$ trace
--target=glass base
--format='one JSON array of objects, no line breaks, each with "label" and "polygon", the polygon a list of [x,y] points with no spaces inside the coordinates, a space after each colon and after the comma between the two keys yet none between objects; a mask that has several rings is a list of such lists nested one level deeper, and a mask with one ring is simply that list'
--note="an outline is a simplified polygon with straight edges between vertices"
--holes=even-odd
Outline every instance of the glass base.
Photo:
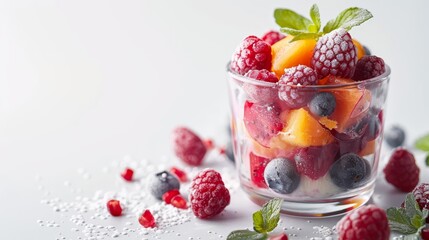
[{"label": "glass base", "polygon": [[[323,201],[312,201],[307,202],[303,201],[297,202],[296,201],[284,200],[282,206],[281,212],[289,215],[301,217],[319,218],[336,216],[344,214],[363,205],[369,201],[374,191],[374,187],[375,185],[374,182],[359,191],[359,194],[346,197],[331,199],[326,199]],[[261,206],[273,198],[269,196],[263,194],[257,193],[250,188],[242,184],[242,187],[252,201],[257,204]]]}]

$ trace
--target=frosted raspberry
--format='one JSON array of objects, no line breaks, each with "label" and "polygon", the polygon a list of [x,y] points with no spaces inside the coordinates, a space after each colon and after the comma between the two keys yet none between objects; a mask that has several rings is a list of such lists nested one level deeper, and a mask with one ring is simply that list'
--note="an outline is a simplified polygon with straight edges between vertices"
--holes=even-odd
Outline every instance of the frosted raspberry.
[{"label": "frosted raspberry", "polygon": [[207,150],[205,145],[203,141],[193,132],[189,129],[184,127],[179,127],[174,130],[173,135],[173,144],[175,153],[177,157],[186,163],[193,166],[199,166],[201,163],[205,155]]},{"label": "frosted raspberry", "polygon": [[336,227],[338,234],[338,240],[361,240],[365,239],[378,240],[389,240],[390,235],[390,231],[386,214],[382,209],[374,205],[368,205],[352,211],[342,218],[338,223]]},{"label": "frosted raspberry", "polygon": [[419,181],[419,176],[420,170],[416,164],[413,154],[405,149],[400,147],[395,150],[390,158],[388,163],[384,169],[385,177],[387,181],[400,190],[404,192],[411,192],[415,188]]},{"label": "frosted raspberry", "polygon": [[353,77],[357,61],[357,55],[355,46],[349,33],[345,30],[341,28],[333,31],[321,37],[318,41],[312,59],[312,66],[318,75],[320,80],[330,74],[334,76],[349,78]]},{"label": "frosted raspberry", "polygon": [[226,206],[230,204],[230,195],[228,189],[225,187],[220,174],[214,170],[210,169],[207,169],[200,172],[193,180],[191,184],[190,191],[190,198],[191,206],[192,210],[196,217],[203,219],[212,217],[218,214],[223,211]]},{"label": "frosted raspberry", "polygon": [[300,86],[316,85],[318,80],[316,72],[311,68],[303,65],[299,65],[296,67],[285,69],[285,74],[283,74],[279,81],[279,87],[278,97],[290,108],[299,108],[305,106],[311,99],[315,92],[302,89]]},{"label": "frosted raspberry", "polygon": [[238,47],[232,57],[231,64],[231,69],[236,72],[242,75],[246,73],[250,70],[258,69],[256,70],[265,69],[269,69],[271,66],[271,48],[269,44],[255,36],[249,36],[243,40],[243,41]]},{"label": "frosted raspberry", "polygon": [[[270,103],[277,99],[278,94],[276,88],[271,87],[267,86],[260,86],[255,84],[249,83],[243,83],[243,89],[247,94],[248,98],[254,102],[261,103]],[[274,73],[264,69],[261,70],[251,70],[246,73],[245,76],[253,79],[265,82],[269,82],[274,83],[278,81],[277,77]]]},{"label": "frosted raspberry", "polygon": [[261,39],[270,45],[272,45],[284,38],[285,38],[285,35],[277,31],[269,31],[263,35]]},{"label": "frosted raspberry", "polygon": [[356,65],[356,69],[354,74],[353,79],[358,81],[373,78],[382,75],[385,71],[385,64],[383,59],[376,56],[364,56],[360,59],[359,59]]}]

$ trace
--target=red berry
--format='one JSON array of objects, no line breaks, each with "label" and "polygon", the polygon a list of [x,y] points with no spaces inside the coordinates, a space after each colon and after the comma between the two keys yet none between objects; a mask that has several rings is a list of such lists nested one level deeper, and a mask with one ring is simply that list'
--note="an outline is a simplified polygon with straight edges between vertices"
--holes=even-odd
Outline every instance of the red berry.
[{"label": "red berry", "polygon": [[122,176],[124,180],[128,181],[132,181],[133,180],[133,176],[134,172],[132,169],[128,168],[127,168],[121,173],[121,177]]},{"label": "red berry", "polygon": [[376,56],[363,56],[362,58],[358,60],[353,78],[355,80],[365,80],[376,77],[382,75],[385,71],[385,64],[383,59]]},{"label": "red berry", "polygon": [[213,169],[207,169],[200,172],[193,180],[191,184],[190,193],[190,201],[192,210],[195,216],[202,219],[210,218],[218,214],[223,211],[226,206],[230,204],[230,195],[228,189],[224,185],[221,175]]},{"label": "red berry", "polygon": [[268,239],[270,240],[288,240],[288,236],[284,233],[281,234],[276,236],[273,236]]},{"label": "red berry", "polygon": [[186,200],[181,195],[177,195],[175,196],[171,199],[171,203],[174,207],[182,209],[186,209],[188,208]]},{"label": "red berry", "polygon": [[271,138],[283,129],[283,124],[280,118],[280,109],[275,105],[263,105],[246,101],[244,105],[244,114],[243,121],[246,128],[250,136],[259,143],[264,146],[268,148]]},{"label": "red berry", "polygon": [[318,41],[315,48],[312,60],[312,66],[317,73],[320,80],[330,74],[334,76],[349,78],[353,76],[355,70],[357,59],[357,55],[356,48],[349,33],[345,29],[340,28],[329,33],[321,37]]},{"label": "red berry", "polygon": [[[413,191],[413,194],[415,198],[418,203],[421,210],[425,209],[429,210],[429,184],[427,183],[422,183],[416,187]],[[402,203],[402,207],[404,207],[406,203]],[[426,222],[429,223],[429,218],[428,219],[427,217]]]},{"label": "red berry", "polygon": [[200,137],[193,132],[189,129],[184,127],[179,127],[174,130],[173,135],[173,140],[174,150],[177,157],[186,163],[193,166],[200,166],[206,153],[206,147]]},{"label": "red berry", "polygon": [[263,35],[261,39],[270,45],[272,45],[274,44],[285,37],[286,36],[281,33],[276,31],[269,31]]},{"label": "red berry", "polygon": [[[243,83],[243,90],[247,93],[247,97],[254,102],[263,103],[270,103],[277,99],[278,94],[277,89],[271,86],[263,86],[251,83]],[[265,69],[260,70],[251,70],[246,73],[245,76],[250,78],[264,82],[276,83],[278,80],[277,76],[272,72]]]},{"label": "red berry", "polygon": [[250,173],[251,181],[258,187],[263,188],[267,188],[267,185],[264,179],[264,172],[265,168],[269,161],[269,159],[255,155],[252,151],[249,155],[250,169]]},{"label": "red berry", "polygon": [[271,66],[271,48],[269,44],[255,36],[249,36],[243,40],[243,41],[238,47],[232,57],[231,64],[231,69],[239,74],[243,75],[250,70],[257,69],[269,69]]},{"label": "red berry", "polygon": [[106,205],[109,212],[112,216],[121,216],[122,214],[122,208],[120,202],[121,201],[115,200],[109,200]]},{"label": "red berry", "polygon": [[180,195],[180,193],[178,189],[172,189],[174,190],[170,190],[166,192],[162,195],[162,198],[165,203],[170,204],[173,197],[177,195]]},{"label": "red berry", "polygon": [[315,92],[307,90],[304,90],[299,86],[317,85],[317,73],[311,68],[303,65],[299,65],[296,67],[285,69],[285,74],[283,74],[279,81],[279,87],[278,97],[290,108],[300,108],[306,105],[311,99]]},{"label": "red berry", "polygon": [[429,240],[429,227],[427,227],[423,229],[421,233],[422,239],[425,240]]},{"label": "red berry", "polygon": [[401,147],[396,149],[391,156],[388,163],[384,169],[385,177],[387,181],[400,190],[404,192],[411,192],[417,185],[419,181],[419,176],[420,170],[416,163],[415,159],[412,153]]},{"label": "red berry", "polygon": [[153,228],[157,225],[156,224],[155,220],[152,214],[149,210],[145,210],[142,214],[139,219],[139,222],[143,227],[148,228]]},{"label": "red berry", "polygon": [[210,150],[214,148],[214,141],[211,139],[205,139],[203,142],[206,147],[207,150]]},{"label": "red berry", "polygon": [[378,240],[389,240],[390,232],[388,221],[386,214],[382,209],[374,205],[368,205],[354,210],[349,213],[345,216],[338,222],[336,227],[338,234],[338,240],[361,240],[365,239]]},{"label": "red berry", "polygon": [[176,176],[179,180],[181,182],[186,182],[188,181],[187,174],[182,170],[178,168],[174,167],[173,166],[170,170],[170,172]]},{"label": "red berry", "polygon": [[219,150],[219,154],[223,155],[227,152],[226,151],[225,147],[221,147],[217,150]]},{"label": "red berry", "polygon": [[294,158],[298,172],[301,174],[305,175],[314,180],[316,180],[325,175],[329,170],[339,150],[339,145],[336,143],[332,143],[321,147],[310,146],[312,147],[303,148],[298,151]]}]

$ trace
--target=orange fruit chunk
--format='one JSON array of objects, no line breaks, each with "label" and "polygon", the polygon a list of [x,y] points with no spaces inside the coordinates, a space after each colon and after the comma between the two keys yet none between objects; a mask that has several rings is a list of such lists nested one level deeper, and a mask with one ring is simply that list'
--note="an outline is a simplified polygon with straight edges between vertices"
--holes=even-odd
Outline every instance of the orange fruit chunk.
[{"label": "orange fruit chunk", "polygon": [[303,107],[299,109],[290,111],[283,130],[278,133],[278,137],[284,142],[298,147],[321,146],[328,144],[334,140],[330,132],[319,124],[318,120],[312,117]]},{"label": "orange fruit chunk", "polygon": [[355,39],[353,39],[353,42],[356,48],[357,52],[357,58],[358,60],[364,56],[366,55],[365,52],[365,51],[361,43]]},{"label": "orange fruit chunk", "polygon": [[313,53],[316,43],[317,42],[313,39],[300,40],[293,42],[289,42],[292,40],[293,36],[290,35],[272,45],[272,66],[271,71],[275,73],[279,78],[284,74],[284,69],[297,66],[301,64],[302,65],[310,66]]},{"label": "orange fruit chunk", "polygon": [[336,121],[332,120],[331,120],[325,116],[326,117],[322,117],[319,119],[319,123],[323,125],[330,130],[337,128],[338,123]]},{"label": "orange fruit chunk", "polygon": [[368,142],[363,149],[359,152],[359,156],[361,156],[361,157],[369,155],[374,153],[375,152],[376,140],[371,140],[373,141]]}]

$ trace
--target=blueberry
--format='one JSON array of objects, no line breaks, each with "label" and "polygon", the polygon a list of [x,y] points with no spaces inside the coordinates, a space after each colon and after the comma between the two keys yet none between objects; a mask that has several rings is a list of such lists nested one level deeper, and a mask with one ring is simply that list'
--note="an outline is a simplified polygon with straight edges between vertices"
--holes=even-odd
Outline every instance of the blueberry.
[{"label": "blueberry", "polygon": [[404,130],[401,127],[397,126],[393,126],[387,130],[384,135],[384,138],[386,142],[390,147],[395,148],[400,146],[404,144],[406,135]]},{"label": "blueberry", "polygon": [[289,160],[285,158],[275,158],[268,163],[264,171],[264,177],[266,182],[271,189],[276,192],[282,194],[288,194],[293,192],[298,186],[300,182],[300,176],[297,171],[293,163]]},{"label": "blueberry", "polygon": [[180,189],[180,184],[178,179],[170,173],[166,171],[162,171],[154,175],[151,180],[149,185],[152,195],[158,199],[162,199],[162,195],[166,192],[173,189]]},{"label": "blueberry", "polygon": [[370,52],[369,48],[364,45],[363,47],[365,52],[365,55],[369,55],[367,56],[371,55],[371,50]]},{"label": "blueberry", "polygon": [[321,116],[327,116],[331,115],[334,111],[336,106],[336,100],[333,94],[332,94],[328,92],[321,92],[317,94],[316,94],[314,98],[310,101],[309,106],[311,112],[316,115]]},{"label": "blueberry", "polygon": [[367,179],[370,174],[371,170],[370,164],[364,159],[357,155],[353,153],[347,153],[339,158],[331,167],[329,174],[333,182],[339,187],[347,189],[354,188],[358,187],[363,185],[363,184]]}]

